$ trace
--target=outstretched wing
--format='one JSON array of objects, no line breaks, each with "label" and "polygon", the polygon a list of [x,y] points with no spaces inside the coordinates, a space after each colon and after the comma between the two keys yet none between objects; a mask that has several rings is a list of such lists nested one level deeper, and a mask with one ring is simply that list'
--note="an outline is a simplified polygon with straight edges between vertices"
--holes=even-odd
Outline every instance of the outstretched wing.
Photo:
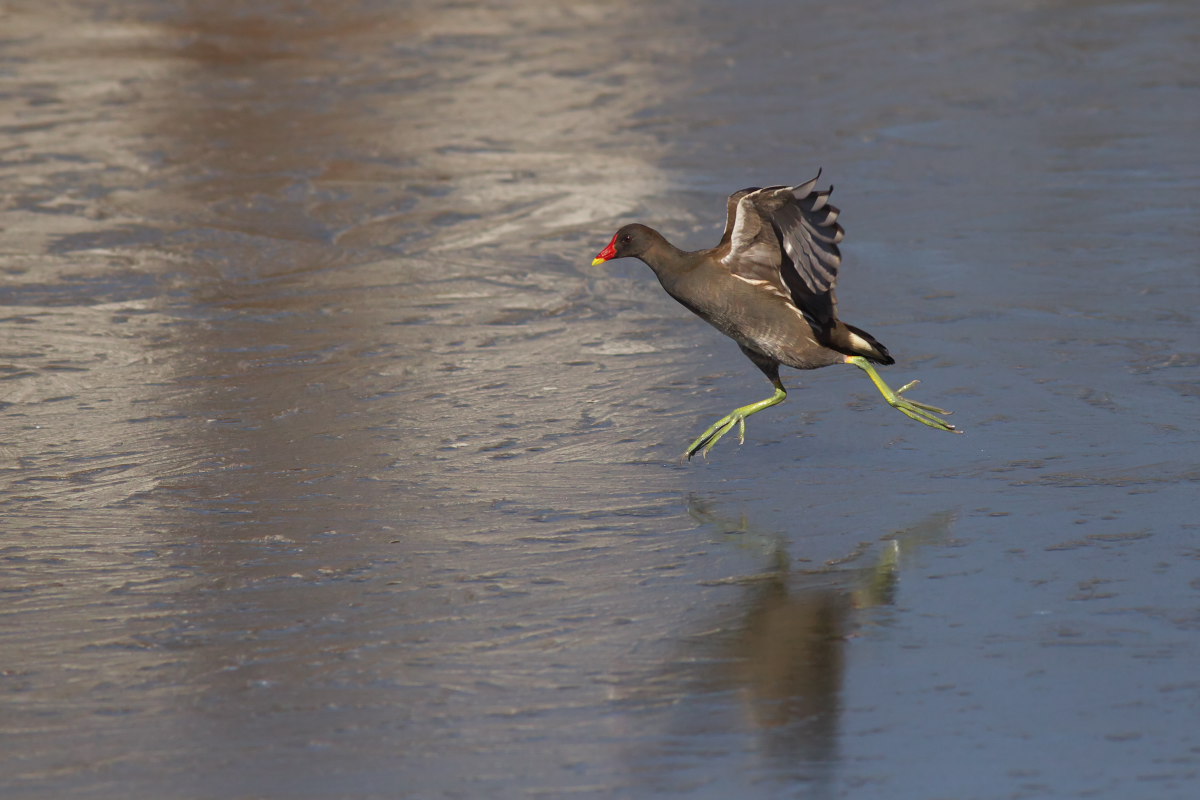
[{"label": "outstretched wing", "polygon": [[802,185],[789,187],[779,186],[742,191],[730,197],[731,207],[736,199],[736,211],[729,227],[729,251],[720,260],[733,274],[789,298],[820,332],[830,330],[836,318],[835,286],[841,258],[837,245],[845,233],[837,221],[839,210],[827,202],[832,190],[815,191],[819,174]]}]

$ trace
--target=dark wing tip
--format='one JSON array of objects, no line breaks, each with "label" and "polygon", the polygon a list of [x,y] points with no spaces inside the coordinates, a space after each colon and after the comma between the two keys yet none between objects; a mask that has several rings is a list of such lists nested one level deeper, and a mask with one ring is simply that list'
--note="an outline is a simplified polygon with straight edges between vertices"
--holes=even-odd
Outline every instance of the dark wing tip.
[{"label": "dark wing tip", "polygon": [[801,196],[797,196],[796,201],[802,211],[806,226],[813,236],[829,244],[837,244],[844,239],[844,229],[837,222],[841,212],[839,208],[830,204],[829,199],[834,189],[832,184],[828,189],[821,191],[813,189]]},{"label": "dark wing tip", "polygon": [[814,296],[830,292],[836,283],[841,257],[838,245],[844,238],[844,230],[838,222],[840,210],[828,202],[834,187],[821,191],[815,189],[821,174],[819,169],[817,176],[802,184],[789,188],[790,200],[774,211],[773,220],[796,277],[800,278],[805,289]]}]

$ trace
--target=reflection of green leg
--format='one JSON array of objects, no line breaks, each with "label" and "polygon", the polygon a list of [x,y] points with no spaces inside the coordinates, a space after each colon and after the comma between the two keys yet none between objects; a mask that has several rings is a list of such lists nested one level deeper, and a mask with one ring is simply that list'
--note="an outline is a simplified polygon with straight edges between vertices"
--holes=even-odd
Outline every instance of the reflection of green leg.
[{"label": "reflection of green leg", "polygon": [[893,604],[897,584],[900,549],[898,541],[893,539],[885,542],[876,565],[859,573],[857,583],[851,594],[855,608],[864,609]]},{"label": "reflection of green leg", "polygon": [[705,457],[717,441],[736,426],[739,430],[739,443],[743,443],[745,435],[745,418],[753,414],[782,402],[786,397],[786,392],[777,376],[773,381],[775,392],[772,397],[736,409],[713,424],[689,446],[683,457],[689,459],[702,448]]},{"label": "reflection of green leg", "polygon": [[851,364],[865,371],[883,396],[887,403],[909,417],[930,427],[949,432],[961,433],[963,432],[936,415],[950,415],[952,412],[930,405],[902,397],[903,393],[920,382],[915,379],[897,390],[892,390],[882,379],[871,363],[861,356],[850,356],[845,359],[847,364]]}]

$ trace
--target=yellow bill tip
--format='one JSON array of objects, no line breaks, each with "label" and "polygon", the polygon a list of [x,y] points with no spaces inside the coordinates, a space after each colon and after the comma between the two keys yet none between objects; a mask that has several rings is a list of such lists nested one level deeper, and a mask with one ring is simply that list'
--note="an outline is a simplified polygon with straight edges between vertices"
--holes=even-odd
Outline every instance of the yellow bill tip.
[{"label": "yellow bill tip", "polygon": [[596,266],[600,264],[605,263],[608,259],[600,257],[595,257],[591,263],[592,266]]}]

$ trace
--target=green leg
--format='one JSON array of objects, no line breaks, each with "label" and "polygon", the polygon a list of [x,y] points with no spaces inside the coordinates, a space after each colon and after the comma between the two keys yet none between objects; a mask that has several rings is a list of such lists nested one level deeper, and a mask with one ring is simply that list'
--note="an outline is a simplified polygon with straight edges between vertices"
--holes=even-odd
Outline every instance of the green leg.
[{"label": "green leg", "polygon": [[915,379],[897,390],[892,390],[882,379],[869,361],[859,356],[850,356],[845,359],[847,364],[851,364],[865,371],[883,396],[887,403],[909,417],[930,427],[949,432],[962,433],[958,428],[942,419],[937,415],[948,415],[952,412],[930,405],[902,397],[903,393],[920,382]]},{"label": "green leg", "polygon": [[705,457],[715,444],[727,433],[737,426],[739,431],[739,443],[744,443],[745,433],[745,418],[753,414],[782,402],[786,397],[786,391],[777,377],[773,381],[775,392],[772,397],[736,409],[710,426],[707,430],[690,445],[684,454],[683,459],[688,460],[702,449]]}]

